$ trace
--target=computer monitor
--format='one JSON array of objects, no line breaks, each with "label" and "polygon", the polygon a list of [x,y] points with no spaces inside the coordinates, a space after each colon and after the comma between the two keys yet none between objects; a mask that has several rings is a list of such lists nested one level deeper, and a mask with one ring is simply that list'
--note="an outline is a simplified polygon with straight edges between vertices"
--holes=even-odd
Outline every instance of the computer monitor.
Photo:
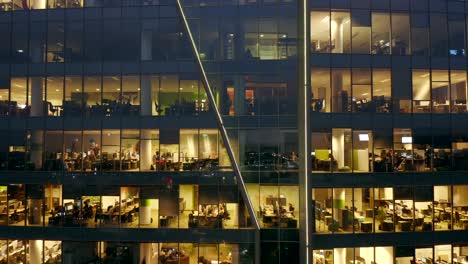
[{"label": "computer monitor", "polygon": [[369,141],[369,134],[359,134],[359,141],[365,141],[363,142],[368,141]]},{"label": "computer monitor", "polygon": [[73,209],[73,204],[68,204],[70,205],[66,205],[65,209],[67,210],[65,211],[72,211]]},{"label": "computer monitor", "polygon": [[402,142],[403,143],[407,144],[412,143],[412,137],[410,136],[404,136],[401,138]]}]

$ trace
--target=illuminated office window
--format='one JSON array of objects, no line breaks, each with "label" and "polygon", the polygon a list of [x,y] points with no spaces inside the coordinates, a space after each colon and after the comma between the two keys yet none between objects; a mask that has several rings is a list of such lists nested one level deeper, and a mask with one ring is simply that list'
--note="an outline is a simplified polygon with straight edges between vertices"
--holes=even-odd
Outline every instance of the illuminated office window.
[{"label": "illuminated office window", "polygon": [[429,113],[431,110],[431,103],[430,105],[431,96],[430,73],[426,70],[413,70],[412,76],[413,102],[413,113]]}]

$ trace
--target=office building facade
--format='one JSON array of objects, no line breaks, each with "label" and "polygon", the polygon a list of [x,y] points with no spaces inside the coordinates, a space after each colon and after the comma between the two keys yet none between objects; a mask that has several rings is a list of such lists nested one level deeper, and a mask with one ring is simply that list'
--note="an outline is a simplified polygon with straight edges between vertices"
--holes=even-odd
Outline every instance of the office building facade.
[{"label": "office building facade", "polygon": [[468,168],[467,48],[467,21],[464,1],[432,0],[404,1],[260,0],[47,0],[4,0],[0,5],[0,263],[227,263],[466,263],[468,254],[468,182],[464,173]]},{"label": "office building facade", "polygon": [[468,200],[465,171],[466,131],[466,30],[465,1],[322,1],[310,1],[310,57],[311,89],[310,116],[310,178],[313,213],[311,243],[313,263],[467,263],[466,205]]}]

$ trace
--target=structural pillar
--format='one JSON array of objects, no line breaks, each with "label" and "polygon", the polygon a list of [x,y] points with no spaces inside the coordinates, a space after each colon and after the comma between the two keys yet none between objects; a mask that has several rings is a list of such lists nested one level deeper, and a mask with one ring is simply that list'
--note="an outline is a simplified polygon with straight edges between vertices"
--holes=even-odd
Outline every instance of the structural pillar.
[{"label": "structural pillar", "polygon": [[[153,112],[152,96],[151,77],[150,75],[142,75],[141,78],[140,92],[141,94],[140,99],[141,97],[140,112],[141,116],[151,116]],[[140,151],[140,166],[141,170],[150,170],[152,163],[152,158],[153,154],[151,140],[151,130],[145,129],[141,130]],[[141,33],[141,61],[147,61],[152,59],[152,31],[147,29],[143,29]]]},{"label": "structural pillar", "polygon": [[338,209],[343,209],[345,206],[345,189],[343,188],[334,188],[333,191],[333,219],[336,220],[340,219],[340,215],[341,211]]},{"label": "structural pillar", "polygon": [[29,202],[29,224],[38,225],[36,224],[41,224],[42,220],[42,216],[41,212],[42,208],[42,200],[40,199],[30,199]]},{"label": "structural pillar", "polygon": [[31,5],[31,9],[46,9],[47,3],[47,1],[45,0],[32,0],[30,1]]},{"label": "structural pillar", "polygon": [[[141,130],[140,151],[140,169],[143,171],[147,171],[151,169],[152,162],[153,162],[152,158],[153,154],[152,147],[151,134],[151,130],[147,129],[143,129]],[[154,165],[154,169],[156,169],[156,165]]]},{"label": "structural pillar", "polygon": [[235,76],[234,79],[234,103],[233,101],[236,116],[241,116],[245,114],[245,109],[244,111],[245,103],[245,87],[244,83],[243,76]]},{"label": "structural pillar", "polygon": [[343,77],[342,73],[338,72],[333,72],[332,75],[332,94],[333,100],[332,104],[333,108],[333,112],[347,112],[347,103],[346,99],[350,96],[342,93],[343,83]]},{"label": "structural pillar", "polygon": [[154,262],[152,258],[152,244],[150,243],[140,243],[140,253],[139,262],[140,264],[145,263],[147,264],[154,263]]},{"label": "structural pillar", "polygon": [[[140,222],[141,225],[150,225],[151,223],[151,199],[141,199],[140,204],[139,214]],[[154,219],[154,221],[157,221],[159,219]]]},{"label": "structural pillar", "polygon": [[29,250],[30,264],[41,264],[42,262],[42,253],[43,249],[42,247],[43,241],[41,240],[29,240]]},{"label": "structural pillar", "polygon": [[[44,114],[43,87],[43,81],[42,77],[32,77],[31,80],[30,114],[31,117],[42,117]],[[43,130],[31,130],[31,139],[30,160],[34,165],[34,169],[42,169],[43,139]]]},{"label": "structural pillar", "polygon": [[343,24],[341,19],[337,19],[335,20],[331,20],[331,37],[332,41],[334,44],[334,48],[333,53],[343,53]]}]

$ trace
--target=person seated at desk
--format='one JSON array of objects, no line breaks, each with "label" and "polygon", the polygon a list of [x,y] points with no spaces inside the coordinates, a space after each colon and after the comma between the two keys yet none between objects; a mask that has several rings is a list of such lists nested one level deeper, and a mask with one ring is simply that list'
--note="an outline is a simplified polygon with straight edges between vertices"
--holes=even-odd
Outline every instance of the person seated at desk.
[{"label": "person seated at desk", "polygon": [[86,170],[90,170],[92,166],[90,165],[92,165],[92,161],[90,156],[88,154],[83,160],[83,169]]},{"label": "person seated at desk", "polygon": [[294,211],[295,209],[291,203],[289,203],[289,211],[294,218]]},{"label": "person seated at desk", "polygon": [[98,219],[101,215],[102,217],[103,211],[101,206],[97,206],[96,211],[95,217],[94,218],[94,222],[97,223],[98,221]]},{"label": "person seated at desk", "polygon": [[81,211],[80,211],[78,206],[76,205],[73,206],[73,210],[72,214],[73,218],[77,218],[81,216]]},{"label": "person seated at desk", "polygon": [[153,155],[151,168],[149,169],[154,170],[158,169],[159,170],[161,160],[160,156],[159,151],[155,151],[157,152]]},{"label": "person seated at desk", "polygon": [[84,203],[83,212],[83,217],[86,219],[91,219],[93,214],[93,210],[92,206],[89,205],[87,201]]},{"label": "person seated at desk", "polygon": [[87,158],[92,162],[95,162],[97,158],[95,151],[92,149],[91,148],[88,152]]},{"label": "person seated at desk", "polygon": [[281,206],[280,211],[281,216],[282,216],[286,215],[287,211],[283,206],[282,208]]}]

